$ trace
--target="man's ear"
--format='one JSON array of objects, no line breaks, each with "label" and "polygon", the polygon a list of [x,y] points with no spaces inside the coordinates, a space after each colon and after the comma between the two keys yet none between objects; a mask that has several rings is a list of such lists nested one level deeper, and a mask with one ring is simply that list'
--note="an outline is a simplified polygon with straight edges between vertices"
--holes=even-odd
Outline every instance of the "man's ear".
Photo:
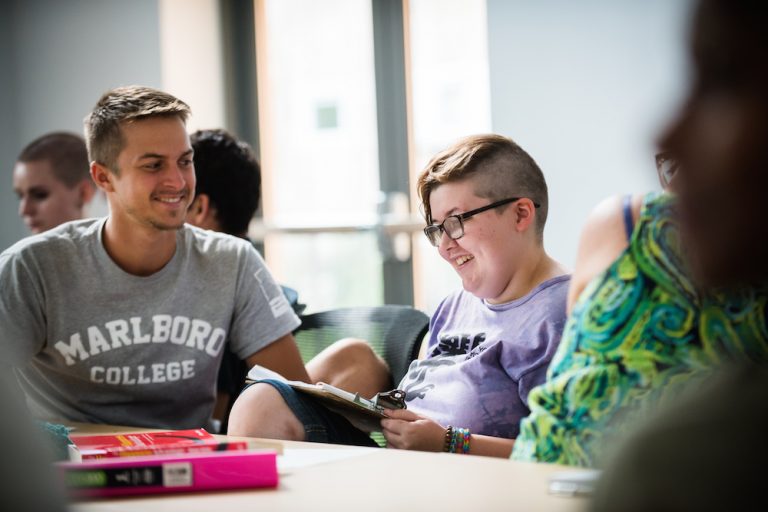
[{"label": "man's ear", "polygon": [[95,185],[106,193],[113,192],[114,190],[114,186],[113,181],[115,178],[114,174],[105,166],[95,161],[90,164],[90,174]]}]

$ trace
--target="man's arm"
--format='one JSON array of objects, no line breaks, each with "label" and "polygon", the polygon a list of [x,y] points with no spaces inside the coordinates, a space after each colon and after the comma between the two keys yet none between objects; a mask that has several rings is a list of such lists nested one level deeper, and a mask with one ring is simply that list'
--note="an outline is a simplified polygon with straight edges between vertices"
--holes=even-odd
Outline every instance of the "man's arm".
[{"label": "man's arm", "polygon": [[310,382],[309,376],[302,360],[293,335],[289,333],[273,342],[245,359],[246,363],[250,369],[255,365],[263,366],[280,374],[288,380],[297,380],[305,382]]},{"label": "man's arm", "polygon": [[0,323],[0,362],[11,366],[22,367],[43,348],[46,339],[47,325],[43,305],[43,295],[40,276],[31,270],[20,254],[6,251],[0,255]]}]

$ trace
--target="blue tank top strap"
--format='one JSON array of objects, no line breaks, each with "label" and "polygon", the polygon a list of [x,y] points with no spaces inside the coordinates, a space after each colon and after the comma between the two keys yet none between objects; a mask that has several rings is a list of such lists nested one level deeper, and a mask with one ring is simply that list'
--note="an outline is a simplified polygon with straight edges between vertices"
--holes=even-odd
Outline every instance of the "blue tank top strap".
[{"label": "blue tank top strap", "polygon": [[632,202],[631,204],[632,197],[631,195],[627,195],[623,197],[623,214],[625,230],[628,242],[631,238],[634,227],[634,224],[632,210]]}]

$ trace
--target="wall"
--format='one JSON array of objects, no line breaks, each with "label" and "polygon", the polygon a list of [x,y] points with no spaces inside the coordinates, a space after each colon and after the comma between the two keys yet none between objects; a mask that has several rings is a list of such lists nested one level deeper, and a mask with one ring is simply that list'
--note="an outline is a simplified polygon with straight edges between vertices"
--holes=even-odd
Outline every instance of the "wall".
[{"label": "wall", "polygon": [[3,95],[0,99],[0,118],[2,122],[0,137],[0,249],[5,248],[28,233],[16,212],[17,202],[12,190],[11,173],[16,156],[23,146],[39,135],[52,130],[68,130],[82,133],[82,120],[105,90],[121,85],[139,84],[161,87],[160,46],[157,0],[65,0],[12,0],[3,2],[0,8],[0,77]]},{"label": "wall", "polygon": [[574,263],[580,227],[591,208],[602,198],[619,193],[642,192],[658,187],[654,167],[654,141],[665,121],[673,114],[686,86],[687,70],[685,43],[690,4],[689,0],[582,0],[575,2],[568,0],[488,0],[489,43],[493,129],[518,141],[537,161],[544,172],[550,188],[550,214],[545,235],[545,245],[552,256],[569,266]]},{"label": "wall", "polygon": [[16,106],[16,73],[15,73],[13,25],[15,5],[9,2],[1,2],[0,8],[0,170],[0,236],[0,251],[24,235],[25,230],[16,213],[17,209],[17,201],[11,185],[11,177],[14,159],[20,148],[17,127],[13,125],[18,118],[18,110]]},{"label": "wall", "polygon": [[160,48],[162,75],[162,89],[188,103],[192,110],[192,115],[186,124],[190,133],[200,129],[218,128],[225,125],[224,102],[224,78],[220,22],[219,0],[159,0]]}]

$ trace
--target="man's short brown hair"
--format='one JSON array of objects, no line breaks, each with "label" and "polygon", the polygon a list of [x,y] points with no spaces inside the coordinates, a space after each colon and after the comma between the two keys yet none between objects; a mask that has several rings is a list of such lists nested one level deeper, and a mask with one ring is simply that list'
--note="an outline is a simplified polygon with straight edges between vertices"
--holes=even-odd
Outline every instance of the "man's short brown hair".
[{"label": "man's short brown hair", "polygon": [[134,85],[113,89],[103,94],[94,108],[84,121],[88,154],[91,161],[95,161],[118,173],[117,158],[124,145],[121,127],[123,123],[154,117],[178,117],[185,123],[191,112],[189,106],[174,96],[159,90],[148,87]]},{"label": "man's short brown hair", "polygon": [[539,238],[543,237],[543,233],[548,211],[548,191],[546,182],[542,172],[532,157],[511,139],[494,134],[468,136],[438,154],[429,162],[418,178],[417,186],[427,224],[432,222],[430,203],[430,193],[442,184],[473,178],[476,196],[496,201],[512,197],[528,198],[540,205],[536,213],[536,230]]}]

